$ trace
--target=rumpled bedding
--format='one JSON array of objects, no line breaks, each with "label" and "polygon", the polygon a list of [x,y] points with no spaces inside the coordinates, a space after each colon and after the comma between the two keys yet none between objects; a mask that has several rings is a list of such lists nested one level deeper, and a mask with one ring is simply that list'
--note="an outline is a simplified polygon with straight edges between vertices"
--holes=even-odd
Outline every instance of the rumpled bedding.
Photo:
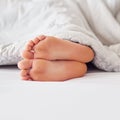
[{"label": "rumpled bedding", "polygon": [[95,57],[93,61],[93,64],[100,69],[107,71],[113,71],[120,72],[120,0],[0,0],[0,65],[6,65],[17,64],[18,61],[21,60],[21,52],[24,48],[25,44],[30,40],[35,38],[37,36],[43,34],[47,35],[54,36],[67,40],[89,46],[93,49],[95,53]]}]

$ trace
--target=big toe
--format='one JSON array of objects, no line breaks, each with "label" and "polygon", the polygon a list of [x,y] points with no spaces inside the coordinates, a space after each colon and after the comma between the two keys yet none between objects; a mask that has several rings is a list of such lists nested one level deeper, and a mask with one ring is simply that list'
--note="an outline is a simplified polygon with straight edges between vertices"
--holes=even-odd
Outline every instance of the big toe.
[{"label": "big toe", "polygon": [[23,60],[18,63],[18,68],[23,70],[27,70],[31,68],[32,68],[32,60]]},{"label": "big toe", "polygon": [[34,53],[31,51],[24,50],[22,53],[22,57],[28,59],[33,59],[34,57]]},{"label": "big toe", "polygon": [[29,74],[29,70],[21,70],[21,74],[20,72],[21,76],[21,78],[24,80],[30,80],[31,78]]}]

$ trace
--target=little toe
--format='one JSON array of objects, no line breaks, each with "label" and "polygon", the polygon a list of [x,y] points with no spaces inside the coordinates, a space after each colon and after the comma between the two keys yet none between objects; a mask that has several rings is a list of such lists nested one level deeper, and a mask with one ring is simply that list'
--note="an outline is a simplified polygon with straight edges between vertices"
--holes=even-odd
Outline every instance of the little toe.
[{"label": "little toe", "polygon": [[32,68],[32,60],[23,60],[18,63],[18,68],[22,70],[27,70]]},{"label": "little toe", "polygon": [[34,57],[34,53],[31,51],[24,50],[22,53],[22,57],[28,59],[33,59]]}]

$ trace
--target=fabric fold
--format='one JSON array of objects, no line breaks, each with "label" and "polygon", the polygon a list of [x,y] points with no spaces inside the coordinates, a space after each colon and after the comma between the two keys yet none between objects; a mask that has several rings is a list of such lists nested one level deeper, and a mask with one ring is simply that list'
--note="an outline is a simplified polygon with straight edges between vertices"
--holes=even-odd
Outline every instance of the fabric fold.
[{"label": "fabric fold", "polygon": [[[0,23],[0,39],[0,54],[0,65],[17,64],[18,61],[21,60],[21,52],[24,48],[25,44],[31,39],[41,34],[53,36],[57,37],[74,42],[89,46],[93,49],[95,53],[95,57],[93,61],[93,64],[100,69],[107,71],[113,71],[120,72],[120,25],[119,21],[120,12],[120,8],[116,7],[116,8],[112,6],[113,4],[118,6],[118,0],[112,0],[112,2],[108,2],[107,0],[100,0],[96,1],[90,0],[47,0],[25,0],[27,1],[16,2],[12,4],[13,1],[8,1],[12,3],[6,8],[0,5],[0,9],[6,9],[7,12],[1,12],[0,17],[1,18]],[[14,10],[19,11],[20,15],[17,20],[17,12],[13,12]],[[8,13],[8,16],[16,16],[12,18],[5,19]],[[17,2],[17,7],[13,8],[13,7]],[[2,24],[5,20],[6,24]]]}]

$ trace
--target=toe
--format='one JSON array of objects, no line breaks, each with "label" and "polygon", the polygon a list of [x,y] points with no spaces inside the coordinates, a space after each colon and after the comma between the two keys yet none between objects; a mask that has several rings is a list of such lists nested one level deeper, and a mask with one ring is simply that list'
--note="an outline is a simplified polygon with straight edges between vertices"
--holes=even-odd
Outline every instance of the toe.
[{"label": "toe", "polygon": [[28,74],[29,76],[29,70],[21,70],[20,76],[21,75],[23,77],[27,76]]},{"label": "toe", "polygon": [[29,74],[29,70],[21,70],[21,74],[20,72],[21,76],[21,78],[24,80],[30,80],[31,79]]},{"label": "toe", "polygon": [[47,37],[45,35],[41,35],[37,37],[39,40],[43,40]]},{"label": "toe", "polygon": [[34,57],[34,53],[31,51],[24,50],[22,53],[22,57],[28,59],[33,59]]},{"label": "toe", "polygon": [[32,60],[23,60],[18,63],[18,68],[23,70],[27,70],[31,68],[32,68]]},{"label": "toe", "polygon": [[45,39],[47,37],[43,35],[41,35],[37,37],[33,40],[34,44],[38,44],[39,42],[40,41]]},{"label": "toe", "polygon": [[40,40],[37,36],[33,41],[35,45],[39,43]]},{"label": "toe", "polygon": [[25,50],[29,50],[28,51],[33,49],[34,45],[35,45],[33,41],[32,40],[28,42],[25,48]]},{"label": "toe", "polygon": [[22,57],[28,59],[33,59],[34,58],[33,49],[34,45],[35,45],[33,41],[31,41],[33,40],[29,41],[27,45],[26,44],[25,49],[22,53]]},{"label": "toe", "polygon": [[20,78],[23,80],[31,80],[30,76],[26,76],[24,77]]}]

